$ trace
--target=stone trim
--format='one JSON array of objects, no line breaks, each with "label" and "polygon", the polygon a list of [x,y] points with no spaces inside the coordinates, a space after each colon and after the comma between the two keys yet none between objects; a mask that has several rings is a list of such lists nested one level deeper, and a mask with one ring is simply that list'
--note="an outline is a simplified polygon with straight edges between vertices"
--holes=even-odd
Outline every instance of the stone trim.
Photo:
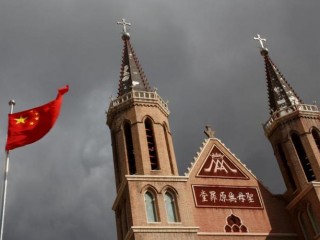
[{"label": "stone trim", "polygon": [[132,232],[136,233],[140,232],[145,233],[152,233],[156,232],[165,233],[198,233],[199,227],[183,227],[178,226],[174,227],[168,226],[132,226],[131,228]]},{"label": "stone trim", "polygon": [[115,211],[120,201],[123,194],[124,190],[127,185],[127,181],[125,178],[121,183],[119,189],[116,194],[116,199],[114,201],[114,205],[113,203],[112,209]]},{"label": "stone trim", "polygon": [[286,208],[289,210],[293,208],[298,203],[299,203],[300,200],[313,189],[318,188],[320,188],[320,182],[318,181],[312,181],[314,182],[310,182],[309,185],[292,200],[290,202],[287,206]]},{"label": "stone trim", "polygon": [[197,234],[199,229],[199,227],[179,227],[161,226],[132,226],[125,238],[125,240],[127,240],[131,239],[135,232],[136,233],[192,233]]},{"label": "stone trim", "polygon": [[251,233],[234,233],[226,232],[228,233],[222,232],[198,232],[198,235],[207,236],[244,236],[265,236],[280,237],[278,238],[285,237],[289,237],[296,238],[298,235],[295,233]]},{"label": "stone trim", "polygon": [[125,176],[128,182],[129,181],[145,181],[162,182],[187,182],[189,178],[190,177],[182,176],[163,176],[159,175],[155,176],[151,175],[127,175]]},{"label": "stone trim", "polygon": [[[317,106],[313,105],[299,104],[301,105],[295,105],[288,108],[288,109],[293,107],[294,109],[293,111],[286,114],[282,116],[275,117],[279,112],[274,113],[263,126],[265,134],[267,137],[271,135],[276,129],[279,125],[281,125],[286,124],[286,123],[300,118],[319,119],[320,117],[320,113],[318,110]],[[308,107],[313,108],[315,108],[312,110],[304,110],[308,108]],[[279,111],[283,113],[286,109],[284,110]]]}]

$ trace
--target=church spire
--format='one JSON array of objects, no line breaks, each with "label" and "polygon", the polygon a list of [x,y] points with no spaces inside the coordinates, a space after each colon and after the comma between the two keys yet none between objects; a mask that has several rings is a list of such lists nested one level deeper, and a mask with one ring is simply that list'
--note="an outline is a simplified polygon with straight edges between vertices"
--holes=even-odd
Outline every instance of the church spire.
[{"label": "church spire", "polygon": [[122,39],[124,44],[123,51],[122,62],[121,67],[119,84],[118,91],[118,97],[119,97],[133,90],[144,91],[151,91],[148,81],[144,73],[136,55],[130,42],[130,35],[128,31],[127,26],[131,26],[131,23],[127,23],[124,18],[122,21],[116,23],[123,26]]},{"label": "church spire", "polygon": [[256,38],[255,36],[254,39],[260,41],[261,48],[260,52],[264,59],[265,64],[268,92],[270,114],[284,109],[295,105],[302,104],[302,102],[298,96],[275,65],[270,58],[268,49],[264,46],[264,42],[267,40],[262,38],[258,33]]}]

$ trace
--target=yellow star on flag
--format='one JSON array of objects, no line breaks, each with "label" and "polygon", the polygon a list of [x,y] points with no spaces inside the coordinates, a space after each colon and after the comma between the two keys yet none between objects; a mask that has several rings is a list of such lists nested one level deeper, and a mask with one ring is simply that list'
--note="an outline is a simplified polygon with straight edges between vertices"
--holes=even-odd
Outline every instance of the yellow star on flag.
[{"label": "yellow star on flag", "polygon": [[23,123],[24,124],[27,118],[27,117],[20,116],[19,118],[15,118],[16,124],[18,124]]}]

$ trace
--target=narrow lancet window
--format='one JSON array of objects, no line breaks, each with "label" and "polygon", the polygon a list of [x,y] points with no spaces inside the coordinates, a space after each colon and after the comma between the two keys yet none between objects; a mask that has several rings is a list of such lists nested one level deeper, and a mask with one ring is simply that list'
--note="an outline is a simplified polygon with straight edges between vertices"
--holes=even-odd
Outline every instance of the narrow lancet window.
[{"label": "narrow lancet window", "polygon": [[154,196],[151,192],[147,191],[145,194],[145,205],[147,218],[147,222],[158,222],[156,206],[155,201],[156,203]]},{"label": "narrow lancet window", "polygon": [[129,174],[135,174],[136,172],[136,166],[134,153],[133,142],[132,137],[131,126],[129,122],[125,122],[124,125],[124,129],[126,145],[127,157],[129,169]]},{"label": "narrow lancet window", "polygon": [[294,145],[295,149],[297,153],[302,166],[306,177],[308,181],[309,182],[315,180],[315,176],[312,168],[307,155],[303,146],[300,138],[297,134],[293,133],[291,136],[292,141]]},{"label": "narrow lancet window", "polygon": [[307,213],[310,221],[312,225],[314,231],[317,236],[320,232],[320,228],[317,220],[312,209],[310,204],[308,204],[307,209]]},{"label": "narrow lancet window", "polygon": [[175,197],[171,192],[166,192],[164,198],[165,198],[165,202],[167,217],[168,222],[178,222],[178,212]]},{"label": "narrow lancet window", "polygon": [[309,236],[308,236],[306,223],[305,223],[302,212],[299,212],[298,215],[298,221],[303,235],[305,240],[310,240]]},{"label": "narrow lancet window", "polygon": [[314,139],[316,144],[319,151],[320,153],[320,135],[318,131],[314,129],[312,131],[312,135]]},{"label": "narrow lancet window", "polygon": [[145,126],[147,141],[149,153],[151,168],[153,170],[157,170],[159,169],[159,165],[158,161],[157,152],[155,141],[153,126],[152,122],[151,120],[147,118],[145,121]]},{"label": "narrow lancet window", "polygon": [[121,218],[122,234],[123,236],[127,236],[126,235],[128,231],[127,215],[126,207],[126,203],[125,201],[123,208],[121,210]]},{"label": "narrow lancet window", "polygon": [[289,182],[288,183],[294,192],[297,189],[292,173],[287,160],[283,149],[281,144],[278,144],[278,150],[280,158],[280,160],[282,164],[284,170]]}]

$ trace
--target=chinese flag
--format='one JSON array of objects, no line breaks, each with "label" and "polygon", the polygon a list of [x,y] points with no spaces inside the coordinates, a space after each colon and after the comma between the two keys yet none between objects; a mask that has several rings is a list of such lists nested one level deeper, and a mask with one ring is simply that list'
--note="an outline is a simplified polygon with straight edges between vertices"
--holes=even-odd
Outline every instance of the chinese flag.
[{"label": "chinese flag", "polygon": [[8,115],[8,136],[6,146],[6,150],[8,151],[37,141],[47,134],[52,127],[55,123],[59,115],[64,93],[68,92],[69,87],[68,85],[58,90],[56,99],[42,106]]}]

